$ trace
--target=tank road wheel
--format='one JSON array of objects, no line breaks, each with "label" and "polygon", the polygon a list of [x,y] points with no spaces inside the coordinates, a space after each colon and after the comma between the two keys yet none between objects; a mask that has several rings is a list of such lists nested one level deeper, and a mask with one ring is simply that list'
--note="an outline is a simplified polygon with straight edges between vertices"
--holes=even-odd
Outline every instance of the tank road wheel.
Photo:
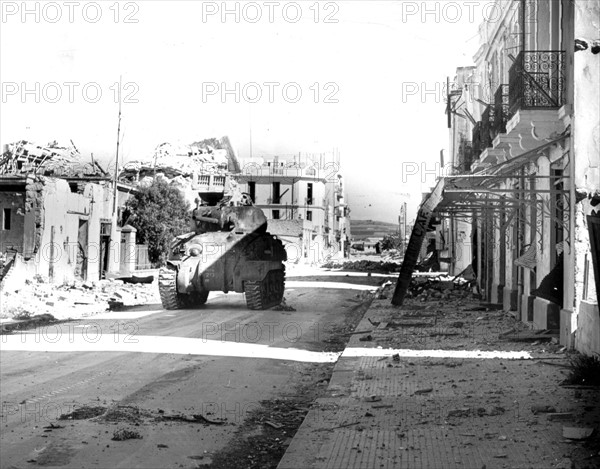
[{"label": "tank road wheel", "polygon": [[247,281],[243,284],[248,308],[254,310],[263,310],[273,306],[279,305],[283,299],[285,275],[283,270],[275,270],[269,272],[262,281]]},{"label": "tank road wheel", "polygon": [[177,274],[176,270],[169,266],[166,267],[161,268],[159,272],[159,291],[163,307],[168,310],[180,309],[185,307],[184,297],[177,292],[176,279]]}]

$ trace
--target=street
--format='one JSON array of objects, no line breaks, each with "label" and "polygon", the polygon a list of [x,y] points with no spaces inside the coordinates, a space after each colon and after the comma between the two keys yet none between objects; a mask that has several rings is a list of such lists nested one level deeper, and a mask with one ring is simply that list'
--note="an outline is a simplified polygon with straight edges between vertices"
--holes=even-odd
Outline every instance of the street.
[{"label": "street", "polygon": [[[313,399],[327,385],[335,359],[350,336],[344,334],[352,330],[368,306],[371,296],[368,292],[384,282],[386,278],[361,276],[319,277],[289,278],[286,294],[287,311],[248,311],[242,294],[216,294],[199,310],[166,311],[155,305],[122,312],[111,312],[75,321],[64,322],[2,336],[1,371],[2,416],[1,441],[2,467],[58,466],[67,467],[196,467],[213,463],[215,467],[229,467],[228,458],[253,462],[253,458],[265,458],[257,467],[276,464],[289,442],[285,438],[300,425]],[[295,413],[287,411],[284,423],[271,422],[260,417],[276,411],[269,404],[283,400],[301,403]],[[264,433],[267,440],[270,431],[279,434],[262,454],[252,454]],[[249,446],[239,439],[259,437]],[[141,344],[150,344],[143,353],[135,352]]]}]

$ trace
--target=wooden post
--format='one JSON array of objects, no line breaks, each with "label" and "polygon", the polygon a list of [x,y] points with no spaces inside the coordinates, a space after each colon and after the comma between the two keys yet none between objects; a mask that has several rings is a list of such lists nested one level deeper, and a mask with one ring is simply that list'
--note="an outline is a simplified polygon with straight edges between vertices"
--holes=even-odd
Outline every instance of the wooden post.
[{"label": "wooden post", "polygon": [[442,199],[444,187],[444,180],[442,177],[424,202],[420,206],[406,251],[404,257],[401,269],[392,300],[392,304],[396,306],[401,306],[409,287],[422,245],[424,239],[427,232],[427,228],[433,214],[434,210]]}]

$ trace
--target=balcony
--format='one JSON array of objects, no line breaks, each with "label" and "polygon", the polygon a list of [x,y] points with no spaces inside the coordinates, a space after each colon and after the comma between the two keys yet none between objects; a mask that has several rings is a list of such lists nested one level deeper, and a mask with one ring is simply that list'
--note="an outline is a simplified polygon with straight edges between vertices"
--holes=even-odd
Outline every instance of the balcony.
[{"label": "balcony", "polygon": [[566,92],[566,82],[565,65],[566,55],[564,51],[521,51],[509,70],[509,118],[513,117],[518,110],[539,109],[557,109],[565,104]]},{"label": "balcony", "polygon": [[269,175],[276,176],[283,176],[285,173],[285,168],[280,166],[269,166]]},{"label": "balcony", "polygon": [[226,180],[226,176],[222,175],[206,174],[201,174],[199,175],[194,175],[192,185],[192,189],[196,191],[203,192],[220,192],[224,191],[225,187]]},{"label": "balcony", "polygon": [[498,150],[498,158],[502,157],[500,152],[504,152],[503,158],[510,159],[539,146],[548,140],[564,132],[566,125],[564,120],[566,99],[566,55],[564,51],[521,51],[509,70],[508,99],[506,95],[506,85],[501,85],[495,93],[496,114],[500,115],[501,122],[495,122],[494,154]]}]

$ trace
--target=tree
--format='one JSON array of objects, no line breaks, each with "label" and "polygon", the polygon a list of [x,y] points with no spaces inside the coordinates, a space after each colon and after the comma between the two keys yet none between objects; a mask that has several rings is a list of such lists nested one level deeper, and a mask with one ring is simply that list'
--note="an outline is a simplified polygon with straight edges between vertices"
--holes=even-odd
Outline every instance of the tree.
[{"label": "tree", "polygon": [[167,259],[170,242],[176,236],[189,231],[190,206],[181,191],[176,187],[169,185],[165,180],[154,180],[150,186],[140,187],[138,192],[126,202],[125,217],[128,223],[137,229],[137,240],[142,244],[147,244],[150,262],[163,264]]}]

